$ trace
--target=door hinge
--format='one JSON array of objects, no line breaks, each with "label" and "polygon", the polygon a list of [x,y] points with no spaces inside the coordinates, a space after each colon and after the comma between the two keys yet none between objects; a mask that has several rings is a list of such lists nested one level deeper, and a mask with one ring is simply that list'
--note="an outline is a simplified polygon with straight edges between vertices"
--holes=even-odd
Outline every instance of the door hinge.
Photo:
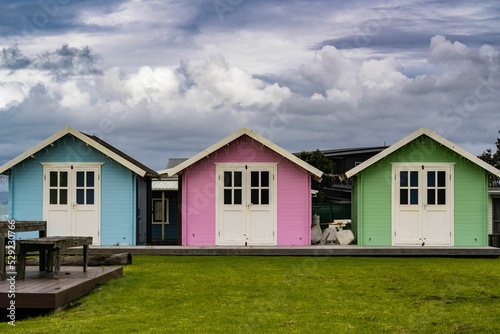
[{"label": "door hinge", "polygon": [[220,231],[218,231],[218,235],[220,238]]},{"label": "door hinge", "polygon": [[218,178],[219,182],[221,178],[220,174],[219,173]]},{"label": "door hinge", "polygon": [[98,175],[98,179],[100,182],[100,175]]},{"label": "door hinge", "polygon": [[394,231],[394,236],[396,236],[396,231]]},{"label": "door hinge", "polygon": [[44,175],[44,180],[46,180],[46,175]]}]

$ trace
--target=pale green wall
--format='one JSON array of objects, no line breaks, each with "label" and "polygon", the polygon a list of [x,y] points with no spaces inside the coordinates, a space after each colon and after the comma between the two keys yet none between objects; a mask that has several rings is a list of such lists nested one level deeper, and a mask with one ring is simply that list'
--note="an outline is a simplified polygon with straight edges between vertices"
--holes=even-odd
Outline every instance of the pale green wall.
[{"label": "pale green wall", "polygon": [[357,205],[353,205],[356,211],[352,216],[356,221],[358,244],[366,246],[392,246],[392,241],[392,163],[399,162],[410,162],[422,163],[441,162],[454,163],[454,246],[487,246],[487,172],[483,169],[426,136],[421,136],[358,174],[354,189],[353,200],[357,200]]}]

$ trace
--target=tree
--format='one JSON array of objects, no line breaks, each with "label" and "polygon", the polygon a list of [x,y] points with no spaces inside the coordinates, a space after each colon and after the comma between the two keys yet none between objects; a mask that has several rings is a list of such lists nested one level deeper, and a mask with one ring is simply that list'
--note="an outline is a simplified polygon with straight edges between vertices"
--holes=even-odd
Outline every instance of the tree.
[{"label": "tree", "polygon": [[313,190],[318,190],[317,197],[313,198],[313,202],[322,202],[324,199],[324,189],[333,186],[333,178],[331,175],[334,165],[334,163],[326,157],[324,155],[321,151],[317,150],[312,152],[308,152],[304,151],[297,154],[297,158],[298,157],[313,166],[325,173],[322,178],[321,183],[313,179],[311,185]]},{"label": "tree", "polygon": [[[496,145],[497,150],[493,154],[490,148],[485,151],[479,156],[478,157],[489,164],[498,169],[500,169],[500,138],[497,138]],[[500,180],[499,178],[495,176],[490,174],[489,179],[490,186],[495,187],[500,187]]]}]

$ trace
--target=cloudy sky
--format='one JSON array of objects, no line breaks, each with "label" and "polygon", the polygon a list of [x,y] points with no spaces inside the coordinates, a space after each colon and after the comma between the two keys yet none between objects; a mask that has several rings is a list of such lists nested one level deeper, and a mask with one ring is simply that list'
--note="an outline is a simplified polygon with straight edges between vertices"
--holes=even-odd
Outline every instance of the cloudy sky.
[{"label": "cloudy sky", "polygon": [[391,144],[421,127],[428,127],[476,155],[493,146],[500,130],[500,1],[397,0],[393,1],[259,0],[106,0],[28,0],[0,1],[0,165],[68,125],[87,133],[95,134],[154,169],[163,169],[169,157],[189,157],[245,125],[290,151],[340,148]]}]

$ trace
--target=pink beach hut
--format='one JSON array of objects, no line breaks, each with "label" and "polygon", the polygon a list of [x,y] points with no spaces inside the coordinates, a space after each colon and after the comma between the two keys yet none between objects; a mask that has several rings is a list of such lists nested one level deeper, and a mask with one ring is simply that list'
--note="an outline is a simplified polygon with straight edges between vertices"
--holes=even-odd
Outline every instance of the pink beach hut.
[{"label": "pink beach hut", "polygon": [[192,246],[304,246],[310,244],[311,210],[311,177],[320,180],[323,173],[319,170],[249,129],[243,128],[173,168],[159,171],[160,174],[179,177],[180,221],[179,245]]}]

